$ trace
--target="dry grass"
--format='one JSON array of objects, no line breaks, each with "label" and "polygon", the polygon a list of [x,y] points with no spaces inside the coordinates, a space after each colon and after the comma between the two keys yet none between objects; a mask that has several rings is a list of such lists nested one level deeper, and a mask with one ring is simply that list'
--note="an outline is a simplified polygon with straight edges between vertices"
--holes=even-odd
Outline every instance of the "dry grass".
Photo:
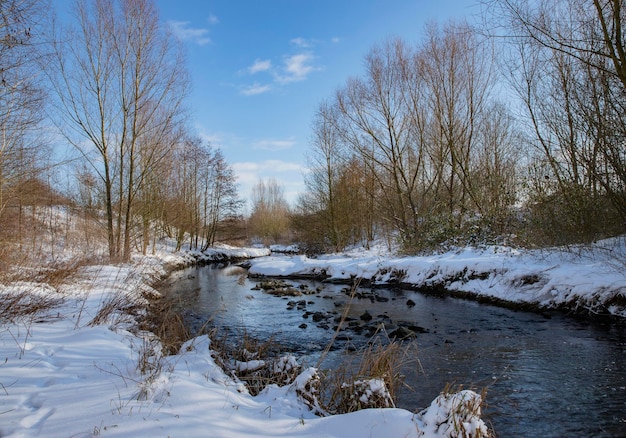
[{"label": "dry grass", "polygon": [[412,362],[416,361],[415,348],[413,344],[404,344],[395,341],[384,343],[380,339],[372,342],[356,354],[347,356],[343,363],[336,367],[321,373],[321,403],[326,411],[333,414],[347,413],[367,408],[377,408],[394,407],[397,399],[398,390],[404,383],[404,376],[401,372],[402,368]]},{"label": "dry grass", "polygon": [[183,343],[190,339],[191,334],[185,323],[183,316],[179,310],[178,304],[175,298],[167,297],[159,297],[161,298],[151,299],[148,306],[146,314],[140,322],[139,326],[142,330],[146,330],[154,334],[160,341],[164,354],[174,354],[178,353]]},{"label": "dry grass", "polygon": [[[15,293],[0,293],[0,322],[15,321],[16,318],[41,314],[64,303],[64,297],[57,290],[77,276],[80,268],[89,264],[92,261],[85,259],[74,259],[69,261],[52,263],[45,265],[34,266],[31,261],[20,259],[18,264],[13,264],[0,272],[0,284],[19,286],[18,283],[33,284],[32,288],[26,287]],[[48,289],[48,293],[40,293],[34,289]]]},{"label": "dry grass", "polygon": [[123,315],[136,315],[142,307],[137,303],[127,294],[123,292],[117,292],[113,294],[101,305],[93,319],[87,324],[90,326],[95,326],[110,323],[114,324],[119,321]]},{"label": "dry grass", "polygon": [[[412,347],[393,342],[384,345],[380,342],[374,342],[355,355],[351,355],[338,367],[318,373],[316,379],[306,383],[311,387],[299,395],[321,414],[347,413],[366,408],[395,406],[397,390],[404,382],[404,377],[399,370],[415,357],[411,355]],[[230,341],[227,335],[221,334],[216,328],[209,332],[216,362],[220,367],[245,384],[251,395],[257,395],[270,385],[281,386],[291,384],[303,369],[290,354],[281,354],[280,346],[271,339],[263,343],[245,333],[234,342]],[[353,363],[356,357],[361,357],[359,364]],[[372,391],[372,387],[381,389]],[[308,396],[314,397],[307,401]]]},{"label": "dry grass", "polygon": [[27,290],[14,294],[0,294],[0,323],[5,323],[14,322],[18,319],[25,317],[35,318],[36,316],[44,313],[62,304],[64,300],[62,296],[54,296],[34,294]]},{"label": "dry grass", "polygon": [[298,375],[302,367],[297,363],[294,357],[288,354],[281,354],[280,346],[272,339],[262,342],[245,333],[234,343],[215,329],[210,332],[212,348],[216,362],[219,366],[241,382],[243,382],[251,395],[256,395],[263,391],[267,386],[275,384],[281,386],[290,384]]},{"label": "dry grass", "polygon": [[137,368],[143,378],[138,384],[138,391],[135,398],[141,401],[150,399],[150,395],[154,388],[154,383],[156,382],[163,371],[164,363],[164,353],[161,343],[159,339],[149,335],[146,335],[141,338],[142,343],[137,350],[138,355]]},{"label": "dry grass", "polygon": [[0,295],[0,329],[3,337],[7,335],[12,338],[19,350],[20,359],[25,353],[33,324],[39,322],[59,316],[53,314],[52,310],[62,304],[64,300],[62,296],[58,295],[54,289],[48,287],[43,290],[34,290],[41,288],[35,284],[32,288],[25,287],[2,291]]},{"label": "dry grass", "polygon": [[64,264],[72,265],[75,261],[59,262],[70,254],[77,260],[83,259],[92,264],[94,255],[100,254],[103,258],[106,254],[106,238],[105,229],[96,216],[88,216],[81,211],[72,208],[64,202],[59,205],[34,205],[24,206],[19,214],[17,209],[11,208],[0,213],[0,281],[21,280],[20,273],[26,273],[32,281],[33,270],[40,270],[42,263],[48,267],[41,270],[51,272],[65,270]]},{"label": "dry grass", "polygon": [[[398,388],[404,384],[404,377],[401,373],[401,369],[417,359],[414,344],[403,344],[399,342],[390,340],[378,333],[361,351],[345,356],[344,362],[338,366],[320,373],[319,380],[320,391],[319,402],[324,411],[333,414],[347,413],[366,408],[381,408],[395,406]],[[320,368],[336,339],[338,334],[346,320],[350,307],[360,283],[358,278],[352,286],[349,296],[349,302],[344,308],[337,327],[329,343],[322,353],[316,367]],[[373,387],[380,390],[371,392]],[[354,362],[360,357],[359,364]]]}]

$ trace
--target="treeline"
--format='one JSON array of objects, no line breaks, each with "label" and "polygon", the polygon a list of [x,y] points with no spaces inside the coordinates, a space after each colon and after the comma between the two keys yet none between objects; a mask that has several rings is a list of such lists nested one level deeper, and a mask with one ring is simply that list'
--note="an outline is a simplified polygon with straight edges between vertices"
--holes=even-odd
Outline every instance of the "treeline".
[{"label": "treeline", "polygon": [[165,233],[176,238],[179,248],[185,238],[192,246],[205,247],[214,243],[219,223],[239,213],[240,204],[233,172],[220,152],[198,138],[189,127],[185,104],[189,83],[182,47],[160,21],[154,0],[76,1],[69,21],[63,25],[50,20],[50,3],[38,0],[8,0],[0,3],[0,155],[0,223],[3,252],[11,252],[21,241],[16,242],[14,230],[21,227],[24,218],[23,205],[34,203],[23,196],[24,189],[36,179],[52,193],[48,179],[61,164],[52,158],[45,140],[56,134],[81,157],[62,168],[66,172],[71,169],[71,187],[67,192],[76,194],[67,204],[81,208],[85,215],[103,221],[110,260],[129,260],[132,250],[145,251],[155,238]]},{"label": "treeline", "polygon": [[[400,243],[406,251],[430,250],[446,243],[515,241],[527,245],[565,244],[624,234],[626,221],[626,46],[623,32],[626,13],[621,0],[483,0],[484,24],[475,27],[462,22],[428,26],[418,44],[394,38],[376,45],[365,56],[365,72],[352,78],[321,103],[313,121],[306,189],[295,207],[288,206],[275,180],[261,181],[254,189],[248,231],[267,242],[298,239],[314,250],[336,250],[382,237]],[[110,260],[128,260],[133,250],[146,251],[155,238],[165,234],[200,248],[214,243],[221,223],[241,224],[235,177],[220,152],[199,138],[190,127],[184,101],[190,89],[182,48],[160,21],[154,0],[111,0],[76,1],[68,23],[55,23],[48,2],[40,0],[5,0],[0,3],[0,254],[21,255],[24,227],[38,232],[33,208],[28,215],[25,207],[63,202],[80,210],[85,217],[102,223]],[[67,165],[53,154],[50,142],[70,144],[79,157]],[[51,189],[59,172],[67,178],[66,199]]]},{"label": "treeline", "polygon": [[623,30],[625,14],[620,0],[553,0],[537,2],[495,0],[484,3],[488,25],[478,28],[462,23],[429,26],[422,41],[415,46],[397,38],[374,47],[365,58],[365,73],[351,79],[319,107],[314,121],[306,193],[300,199],[293,219],[303,239],[311,247],[338,251],[347,245],[371,241],[375,237],[399,238],[404,249],[411,251],[438,248],[442,243],[495,242],[507,236],[529,246],[583,242],[624,232],[626,218],[626,50]]}]

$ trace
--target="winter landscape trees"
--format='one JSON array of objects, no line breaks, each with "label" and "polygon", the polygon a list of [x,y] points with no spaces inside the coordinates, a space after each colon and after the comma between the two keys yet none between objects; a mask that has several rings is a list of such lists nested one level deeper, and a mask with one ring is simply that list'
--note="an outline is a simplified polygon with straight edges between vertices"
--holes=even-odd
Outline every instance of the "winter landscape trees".
[{"label": "winter landscape trees", "polygon": [[[494,96],[495,79],[493,46],[468,26],[451,24],[442,28],[431,25],[424,43],[414,48],[397,38],[374,48],[366,57],[366,72],[364,78],[351,78],[330,103],[323,103],[314,126],[312,176],[307,180],[310,193],[302,199],[317,199],[317,207],[330,222],[325,237],[334,247],[338,241],[337,223],[351,221],[346,217],[341,221],[336,194],[350,173],[358,173],[361,181],[353,186],[365,189],[355,204],[376,214],[372,219],[359,224],[361,231],[343,235],[344,243],[357,243],[372,234],[370,228],[399,236],[406,248],[420,248],[439,243],[465,227],[479,215],[481,225],[497,232],[502,230],[503,215],[515,202],[516,180],[515,135],[511,114]],[[357,210],[351,208],[342,213],[347,217]]]},{"label": "winter landscape trees", "polygon": [[51,76],[61,115],[59,124],[66,139],[78,149],[103,184],[109,252],[111,258],[128,260],[130,256],[132,226],[136,196],[144,181],[172,149],[176,131],[181,129],[182,105],[187,85],[182,54],[173,37],[163,29],[153,2],[147,1],[124,1],[118,2],[97,1],[85,3],[76,2],[77,25],[64,31],[55,46],[55,70]]},{"label": "winter landscape trees", "polygon": [[[83,209],[92,222],[103,220],[110,260],[129,260],[132,250],[144,251],[158,235],[182,233],[193,245],[206,247],[215,241],[218,222],[238,213],[239,202],[233,173],[220,151],[196,139],[189,126],[184,104],[190,86],[182,47],[160,18],[154,2],[147,0],[76,2],[68,20],[57,24],[43,13],[48,9],[43,2],[19,1],[2,2],[1,77],[0,218],[4,232],[2,250],[9,251],[11,228],[24,200],[24,189],[28,187],[66,192],[64,202]],[[60,163],[44,160],[45,142],[70,144],[79,156]],[[65,173],[68,186],[50,186],[50,181],[58,172]],[[54,110],[44,116],[45,105]],[[86,242],[94,237],[86,232]]]},{"label": "winter landscape trees", "polygon": [[[526,245],[583,242],[622,233],[626,212],[625,136],[624,12],[621,2],[612,0],[553,0],[539,4],[523,1],[487,0],[483,2],[486,25],[472,26],[464,22],[429,25],[416,43],[394,38],[379,42],[364,55],[364,68],[321,102],[312,123],[305,191],[293,207],[284,202],[277,181],[261,181],[252,195],[250,217],[244,237],[270,240],[300,239],[311,248],[336,250],[384,237],[390,244],[398,240],[406,251],[429,250],[443,243],[511,240]],[[184,102],[190,88],[182,46],[161,21],[155,3],[147,0],[77,2],[67,21],[48,23],[42,2],[12,1],[2,2],[1,75],[0,218],[5,226],[19,224],[27,187],[46,187],[49,200],[62,192],[87,214],[103,222],[109,259],[127,261],[133,250],[145,251],[158,235],[166,234],[201,248],[215,241],[220,222],[241,213],[234,174],[218,149],[196,137]],[[69,143],[78,153],[69,166],[43,157],[45,143]],[[64,187],[54,176],[64,174]]]},{"label": "winter landscape trees", "polygon": [[494,11],[503,27],[497,31],[505,35],[512,46],[507,60],[512,84],[524,107],[524,119],[528,124],[528,138],[535,156],[530,176],[532,212],[538,223],[560,235],[565,239],[588,240],[597,235],[623,233],[625,184],[624,167],[625,126],[624,122],[625,88],[624,66],[626,61],[623,36],[624,15],[623,4],[619,1],[552,1],[536,4],[514,1],[496,2]]},{"label": "winter landscape trees", "polygon": [[[45,421],[62,431],[75,412],[58,406],[75,406],[92,399],[80,412],[99,406],[98,414],[82,418],[78,433],[97,435],[111,413],[131,430],[145,430],[147,417],[129,415],[149,406],[153,431],[179,427],[193,407],[196,435],[206,434],[206,415],[218,401],[210,420],[228,428],[221,420],[239,409],[239,424],[254,417],[255,431],[267,431],[263,415],[277,398],[262,407],[243,398],[242,389],[213,367],[208,339],[193,339],[169,367],[160,344],[134,318],[148,308],[147,296],[170,267],[213,259],[206,253],[234,222],[248,226],[239,241],[271,243],[296,240],[313,252],[341,251],[354,244],[367,246],[376,239],[407,253],[430,252],[426,257],[395,258],[391,253],[330,263],[328,258],[293,257],[299,266],[279,269],[297,276],[307,272],[345,281],[373,281],[442,287],[486,298],[624,318],[623,252],[590,244],[588,257],[554,255],[501,247],[458,249],[461,245],[509,242],[529,246],[578,243],[623,234],[626,215],[626,50],[623,29],[625,13],[622,0],[483,0],[486,26],[472,26],[464,22],[428,25],[418,42],[394,38],[376,43],[364,56],[364,68],[321,102],[312,122],[306,189],[295,206],[289,206],[276,179],[260,180],[252,192],[248,222],[243,222],[235,174],[220,150],[193,131],[185,99],[191,94],[183,46],[160,17],[154,0],[76,0],[69,15],[56,23],[44,0],[1,0],[0,5],[0,283],[5,370],[20,378],[0,383],[11,406],[1,411],[12,422],[9,431],[38,433]],[[86,386],[73,377],[88,368],[90,382],[107,381],[106,404],[97,390],[76,398],[74,389]],[[404,419],[399,427],[376,413],[375,425],[392,425],[400,435],[417,434],[414,413],[394,411]],[[290,416],[284,435],[317,419],[292,416],[296,403],[278,401]],[[131,256],[155,251],[161,238],[172,247],[154,257],[136,257],[149,266],[138,267]],[[292,78],[273,76],[276,82],[297,82],[308,66],[288,64]],[[366,433],[375,430],[355,416],[348,422]],[[84,348],[86,342],[106,339],[109,349]],[[189,403],[189,388],[202,398],[208,393],[210,397],[192,407]],[[432,428],[441,427],[439,409],[432,409]],[[468,424],[484,437],[485,425],[472,419]],[[63,393],[60,404],[39,394]],[[268,275],[277,272],[275,265],[256,271]],[[48,380],[50,369],[68,378]],[[450,244],[455,251],[430,257]],[[76,155],[59,158],[66,145]],[[267,255],[270,250],[256,248],[252,254]],[[451,413],[451,429],[459,424]],[[481,398],[471,396],[476,409]]]},{"label": "winter landscape trees", "polygon": [[[366,55],[364,75],[349,79],[330,100],[322,104],[314,122],[307,193],[301,197],[299,217],[308,214],[320,230],[309,238],[328,248],[364,241],[371,227],[379,234],[398,236],[406,251],[431,249],[445,242],[487,240],[514,235],[524,245],[582,242],[623,233],[625,196],[625,123],[623,6],[620,1],[577,0],[573,2],[556,0],[542,3],[496,0],[485,2],[486,25],[479,29],[460,22],[428,26],[425,37],[415,46],[396,38],[376,46]],[[343,220],[338,203],[338,190],[349,172],[373,183],[357,185],[369,190],[357,203],[376,212],[372,219],[356,225],[361,232],[338,233],[338,224],[353,216],[354,208],[347,209]]]},{"label": "winter landscape trees", "polygon": [[[44,24],[45,2],[18,0],[9,0],[1,2],[0,11],[0,243],[5,239],[21,240],[22,208],[26,196],[42,195],[28,190],[29,183],[39,176],[44,165],[45,141],[38,133],[43,117],[42,105],[44,98],[43,88],[37,62],[43,54],[40,46],[43,41],[41,34]],[[0,257],[11,252],[5,245],[0,245]],[[31,189],[37,185],[30,184]]]},{"label": "winter landscape trees", "polygon": [[275,242],[286,237],[289,227],[289,208],[283,194],[283,189],[274,178],[266,181],[261,180],[253,187],[252,194],[252,210],[249,221],[251,233],[267,242]]}]

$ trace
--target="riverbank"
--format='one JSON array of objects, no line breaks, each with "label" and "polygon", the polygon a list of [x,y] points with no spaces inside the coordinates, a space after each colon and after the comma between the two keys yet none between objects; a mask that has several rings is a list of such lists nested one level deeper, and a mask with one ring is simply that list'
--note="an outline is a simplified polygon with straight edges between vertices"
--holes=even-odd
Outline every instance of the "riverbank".
[{"label": "riverbank", "polygon": [[305,370],[293,384],[280,387],[274,385],[255,397],[250,396],[245,387],[216,365],[209,339],[205,336],[188,341],[176,355],[164,355],[159,340],[152,333],[140,330],[136,318],[144,313],[150,298],[160,295],[152,286],[166,277],[172,270],[209,259],[214,256],[160,251],[151,256],[135,256],[131,264],[82,266],[61,282],[52,284],[31,280],[0,285],[0,298],[4,310],[0,323],[0,435],[8,437],[67,436],[81,437],[102,436],[299,436],[303,437],[386,436],[449,436],[463,428],[469,436],[485,436],[487,430],[479,415],[480,396],[471,391],[440,395],[424,412],[416,413],[397,408],[369,409],[343,415],[319,417],[304,403],[309,380],[315,376],[312,369]]},{"label": "riverbank", "polygon": [[433,293],[451,295],[526,310],[558,310],[587,317],[611,319],[626,322],[626,243],[624,237],[597,242],[591,245],[535,250],[529,250],[498,246],[460,248],[438,254],[423,256],[393,256],[380,249],[354,251],[311,258],[304,256],[274,256],[252,261],[249,265],[250,276],[315,278],[320,280],[351,284],[358,278],[361,286],[391,286],[429,291]]}]

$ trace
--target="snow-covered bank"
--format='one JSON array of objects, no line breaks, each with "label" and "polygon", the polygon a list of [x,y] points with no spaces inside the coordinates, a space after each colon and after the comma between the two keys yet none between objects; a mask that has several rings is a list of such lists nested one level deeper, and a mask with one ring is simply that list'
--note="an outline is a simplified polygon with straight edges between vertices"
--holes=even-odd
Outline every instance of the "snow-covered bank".
[{"label": "snow-covered bank", "polygon": [[314,415],[298,397],[297,390],[303,379],[284,387],[272,386],[256,397],[251,397],[241,385],[223,372],[215,363],[206,336],[188,342],[177,355],[164,357],[159,354],[159,344],[152,334],[138,331],[132,314],[142,311],[147,303],[146,296],[159,294],[150,285],[162,278],[173,268],[184,266],[199,258],[193,253],[158,252],[152,256],[133,258],[133,264],[110,266],[90,266],[81,268],[71,281],[55,288],[50,285],[24,282],[0,286],[0,299],[16,297],[27,303],[30,297],[51,297],[49,308],[36,314],[2,315],[0,326],[0,437],[60,436],[84,437],[99,436],[214,436],[225,437],[266,436],[335,437],[358,436],[388,437],[393,436],[474,436],[487,431],[476,408],[481,398],[471,390],[438,397],[422,415],[395,408],[365,410],[354,413],[322,418]]},{"label": "snow-covered bank", "polygon": [[623,238],[603,241],[591,246],[564,248],[549,250],[526,250],[495,246],[477,249],[469,247],[429,256],[394,257],[373,251],[338,254],[314,258],[304,256],[263,258],[251,262],[250,274],[270,276],[311,276],[339,282],[352,282],[354,278],[363,279],[362,284],[382,285],[389,284],[410,288],[420,288],[439,289],[479,298],[547,309],[565,309],[579,314],[608,315],[619,318],[626,318],[626,246]]},{"label": "snow-covered bank", "polygon": [[194,250],[187,250],[182,253],[193,258],[195,262],[202,263],[206,263],[230,261],[234,261],[260,257],[271,255],[270,249],[266,248],[249,247],[243,248],[235,247],[223,244],[218,244],[217,246],[211,247],[204,251]]}]

